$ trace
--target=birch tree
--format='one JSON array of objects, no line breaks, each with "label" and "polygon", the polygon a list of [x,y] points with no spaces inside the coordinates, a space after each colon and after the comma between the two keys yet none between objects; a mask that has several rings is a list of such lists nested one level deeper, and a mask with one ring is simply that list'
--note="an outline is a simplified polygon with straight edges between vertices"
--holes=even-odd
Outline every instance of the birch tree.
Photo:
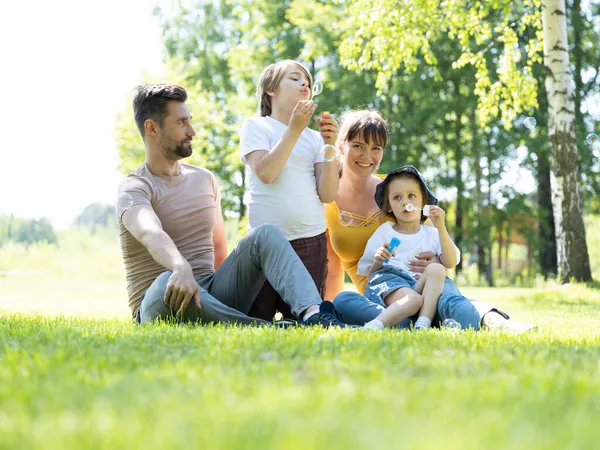
[{"label": "birch tree", "polygon": [[564,0],[543,0],[542,5],[542,18],[544,38],[544,48],[545,82],[548,100],[548,133],[551,149],[550,154],[552,199],[557,241],[557,259],[560,279],[566,283],[572,278],[582,281],[591,280],[591,275],[588,252],[586,241],[579,181],[579,160],[576,143],[574,90],[568,50],[566,9]]}]

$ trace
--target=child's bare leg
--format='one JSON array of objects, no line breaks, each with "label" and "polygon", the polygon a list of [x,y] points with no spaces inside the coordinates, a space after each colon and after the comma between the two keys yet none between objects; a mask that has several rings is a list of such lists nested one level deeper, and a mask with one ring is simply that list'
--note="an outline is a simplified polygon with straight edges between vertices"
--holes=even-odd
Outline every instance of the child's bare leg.
[{"label": "child's bare leg", "polygon": [[403,320],[417,313],[423,304],[423,297],[410,288],[400,288],[385,297],[384,301],[387,306],[387,308],[373,320],[365,325],[365,328],[378,329],[395,326]]},{"label": "child's bare leg", "polygon": [[424,328],[430,328],[432,320],[437,310],[437,306],[438,300],[442,292],[446,275],[446,270],[444,266],[440,264],[434,263],[427,266],[422,277],[417,282],[414,287],[415,291],[422,294],[423,300],[423,306],[419,312],[419,316],[415,324],[415,328],[419,329]]}]

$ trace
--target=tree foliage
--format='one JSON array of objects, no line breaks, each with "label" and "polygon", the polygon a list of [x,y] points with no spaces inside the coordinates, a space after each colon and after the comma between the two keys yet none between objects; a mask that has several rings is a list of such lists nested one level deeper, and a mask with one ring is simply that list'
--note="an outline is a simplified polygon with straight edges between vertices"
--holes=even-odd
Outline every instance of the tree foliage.
[{"label": "tree foliage", "polygon": [[56,234],[49,219],[43,218],[38,220],[32,219],[17,218],[11,215],[9,216],[0,216],[0,247],[6,243],[13,242],[24,244],[26,246],[36,243],[40,243],[57,244],[58,242]]},{"label": "tree foliage", "polygon": [[[482,261],[491,261],[489,242],[497,238],[505,207],[540,219],[540,232],[530,240],[542,254],[554,238],[549,185],[547,117],[541,47],[540,0],[500,1],[421,0],[414,2],[385,0],[187,0],[156,10],[164,35],[167,72],[159,81],[179,82],[188,89],[197,136],[194,141],[194,156],[188,161],[214,170],[223,187],[224,209],[229,215],[244,216],[245,170],[239,159],[238,129],[244,118],[256,114],[257,104],[254,94],[260,71],[269,64],[287,58],[302,61],[325,88],[316,100],[320,108],[338,115],[348,109],[368,107],[379,109],[389,122],[392,133],[382,166],[383,172],[408,162],[422,169],[436,191],[446,192],[451,230],[462,243],[461,250],[479,252]],[[597,5],[585,11],[573,0],[570,5],[570,32],[580,37],[572,41],[572,52],[581,54],[573,59],[573,73],[581,73],[580,106],[599,89],[595,80],[598,75],[598,27],[593,27],[593,19],[598,17]],[[123,172],[137,167],[143,159],[143,147],[129,110],[121,116],[117,131]],[[520,165],[531,169],[540,187],[538,196],[524,196],[506,187],[506,174]],[[581,148],[582,180],[591,200],[597,190],[598,178],[591,169],[598,166],[598,159],[588,148]],[[595,123],[584,110],[579,119],[590,131]],[[538,126],[528,130],[523,123],[528,114],[536,117]],[[552,261],[542,269],[552,273]],[[486,266],[480,266],[480,272],[490,274]]]}]

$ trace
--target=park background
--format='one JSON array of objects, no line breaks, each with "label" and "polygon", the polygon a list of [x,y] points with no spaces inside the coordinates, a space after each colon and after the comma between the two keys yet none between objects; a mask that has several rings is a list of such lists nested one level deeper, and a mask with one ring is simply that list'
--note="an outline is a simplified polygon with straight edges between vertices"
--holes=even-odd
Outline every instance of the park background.
[{"label": "park background", "polygon": [[[592,1],[567,1],[566,14],[573,93],[574,148],[584,229],[562,231],[586,248],[589,271],[563,276],[557,256],[551,181],[551,121],[543,60],[541,10],[539,1],[315,1],[217,0],[104,2],[100,5],[65,0],[54,3],[3,4],[0,8],[0,45],[7,64],[0,75],[6,93],[0,116],[4,136],[0,148],[5,167],[0,178],[0,416],[1,448],[178,447],[188,440],[213,447],[253,447],[294,448],[392,446],[395,438],[410,449],[424,442],[454,448],[593,448],[594,419],[599,409],[599,325],[600,233],[600,145],[597,137],[600,119],[600,4]],[[220,327],[139,329],[130,323],[113,203],[119,178],[143,162],[143,146],[131,114],[132,87],[143,82],[177,82],[187,87],[196,131],[190,162],[213,170],[221,183],[229,251],[246,229],[246,173],[238,155],[238,130],[243,118],[256,114],[255,85],[263,67],[286,57],[302,61],[325,86],[316,103],[337,116],[349,108],[375,107],[388,119],[392,133],[381,170],[385,172],[409,162],[423,171],[447,211],[450,230],[463,253],[462,265],[453,275],[468,296],[501,305],[521,320],[536,321],[542,330],[527,337],[435,331],[417,336],[389,330],[382,337],[339,331],[298,330],[288,333]]]}]

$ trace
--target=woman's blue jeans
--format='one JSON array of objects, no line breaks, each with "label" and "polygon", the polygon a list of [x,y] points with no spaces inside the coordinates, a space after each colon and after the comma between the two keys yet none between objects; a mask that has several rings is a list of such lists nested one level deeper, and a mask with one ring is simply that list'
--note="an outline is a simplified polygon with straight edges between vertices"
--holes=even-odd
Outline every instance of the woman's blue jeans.
[{"label": "woman's blue jeans", "polygon": [[[460,323],[462,329],[471,328],[478,331],[481,326],[481,320],[484,315],[491,311],[497,312],[508,319],[508,314],[483,302],[464,297],[451,279],[446,278],[443,291],[438,301],[437,311],[432,323],[439,324],[447,319],[452,319]],[[337,295],[334,300],[334,306],[341,315],[344,321],[349,324],[362,325],[376,318],[386,307],[384,303],[376,298],[368,299],[364,296],[356,292],[344,291]],[[396,327],[403,328],[410,328],[418,316],[416,315],[403,321]]]}]

